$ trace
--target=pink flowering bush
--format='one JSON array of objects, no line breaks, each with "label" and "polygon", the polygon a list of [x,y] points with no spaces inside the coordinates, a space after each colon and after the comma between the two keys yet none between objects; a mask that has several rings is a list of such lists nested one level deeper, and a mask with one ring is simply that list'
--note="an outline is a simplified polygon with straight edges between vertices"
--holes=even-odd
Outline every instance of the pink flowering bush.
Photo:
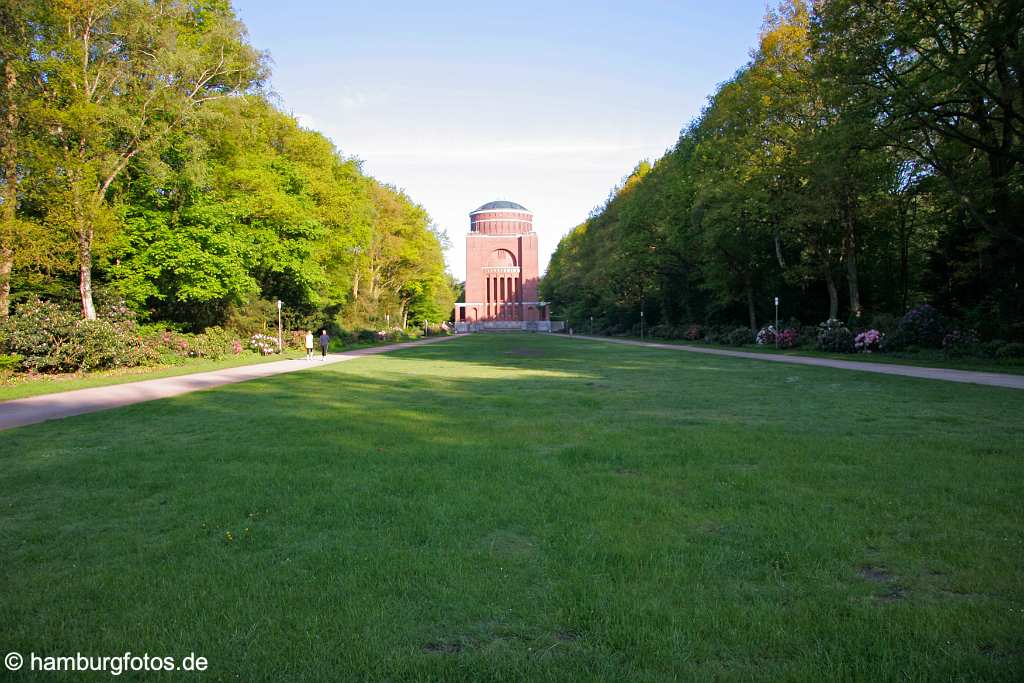
[{"label": "pink flowering bush", "polygon": [[783,349],[794,348],[798,345],[800,340],[798,331],[788,328],[778,333],[777,338],[777,343],[778,347]]},{"label": "pink flowering bush", "polygon": [[857,352],[866,353],[878,352],[884,335],[877,330],[871,329],[856,335],[854,342],[854,346]]},{"label": "pink flowering bush", "polygon": [[690,325],[685,333],[685,339],[692,341],[702,340],[703,336],[703,331],[701,325],[695,323]]}]

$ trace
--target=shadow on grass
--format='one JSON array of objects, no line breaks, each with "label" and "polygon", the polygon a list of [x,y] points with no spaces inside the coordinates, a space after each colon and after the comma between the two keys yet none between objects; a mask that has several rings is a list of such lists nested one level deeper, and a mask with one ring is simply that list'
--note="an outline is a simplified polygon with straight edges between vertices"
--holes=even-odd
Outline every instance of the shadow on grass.
[{"label": "shadow on grass", "polygon": [[[0,554],[5,561],[0,639],[12,650],[54,652],[204,654],[219,678],[330,680],[342,671],[358,679],[575,678],[582,672],[601,680],[748,677],[828,678],[828,661],[844,661],[863,678],[881,678],[894,667],[938,679],[952,672],[997,678],[1021,662],[1014,650],[1015,616],[997,607],[1020,598],[1020,569],[1007,560],[1010,540],[1019,543],[1021,407],[1017,393],[722,359],[679,359],[654,350],[581,346],[564,339],[511,336],[477,336],[6,432],[0,436]],[[886,603],[857,570],[867,565],[891,567],[912,597]],[[955,602],[934,597],[941,590],[982,596]],[[983,638],[1002,659],[979,653],[974,640]]]}]

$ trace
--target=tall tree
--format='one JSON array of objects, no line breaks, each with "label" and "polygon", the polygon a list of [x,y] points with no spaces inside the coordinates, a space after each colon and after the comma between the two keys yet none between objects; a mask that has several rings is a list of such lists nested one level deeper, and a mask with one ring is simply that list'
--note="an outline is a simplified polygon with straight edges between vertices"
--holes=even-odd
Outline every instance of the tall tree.
[{"label": "tall tree", "polygon": [[1019,0],[889,0],[867,3],[850,0],[834,0],[819,3],[815,29],[827,67],[847,89],[851,104],[869,110],[892,145],[908,149],[944,178],[978,227],[988,234],[983,250],[994,263],[989,288],[1009,287],[1008,303],[1017,317],[1024,314],[1021,264],[1024,260],[1024,225],[1020,220],[1024,207],[1024,4]]},{"label": "tall tree", "polygon": [[235,17],[227,0],[192,2],[184,0],[57,0],[43,4],[34,18],[33,47],[43,73],[44,90],[36,114],[45,126],[53,156],[53,165],[68,212],[66,218],[76,245],[82,316],[95,319],[92,289],[95,239],[102,225],[112,223],[108,202],[112,186],[136,156],[155,151],[171,132],[189,127],[202,104],[247,91],[259,83],[265,74],[261,56],[246,43],[244,27]]}]

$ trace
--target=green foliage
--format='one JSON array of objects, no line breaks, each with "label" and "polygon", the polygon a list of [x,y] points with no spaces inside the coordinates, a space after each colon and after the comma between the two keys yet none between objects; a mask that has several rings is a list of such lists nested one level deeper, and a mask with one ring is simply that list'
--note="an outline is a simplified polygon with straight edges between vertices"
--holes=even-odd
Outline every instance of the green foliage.
[{"label": "green foliage", "polygon": [[[229,2],[191,3],[138,0],[97,4],[79,0],[57,3],[29,0],[0,8],[0,51],[5,65],[14,65],[24,94],[0,78],[0,99],[7,115],[1,118],[5,175],[0,220],[0,263],[47,265],[15,280],[14,299],[80,288],[67,283],[81,271],[82,309],[87,318],[116,312],[104,306],[101,289],[124,301],[143,320],[185,325],[196,333],[211,325],[250,326],[251,320],[228,322],[252,300],[284,301],[287,322],[301,328],[332,319],[380,328],[389,320],[400,325],[447,319],[455,295],[443,262],[444,235],[435,229],[425,211],[402,192],[365,175],[358,160],[344,157],[324,135],[302,128],[293,117],[277,109],[260,88],[268,75],[265,56],[251,48]],[[90,281],[98,283],[94,306]]]},{"label": "green foliage", "polygon": [[699,118],[685,127],[675,147],[654,163],[638,166],[591,216],[561,239],[541,286],[542,296],[552,302],[554,315],[577,321],[600,320],[605,331],[631,330],[643,308],[648,322],[659,331],[693,321],[708,326],[744,323],[754,330],[774,318],[773,296],[780,295],[783,314],[804,319],[847,318],[858,330],[867,328],[865,310],[876,314],[872,327],[886,333],[890,348],[921,345],[939,348],[943,334],[898,333],[895,323],[917,299],[942,303],[940,312],[987,337],[1019,338],[1024,318],[1024,298],[1019,294],[1024,260],[1024,180],[1019,70],[998,66],[1020,63],[1024,15],[1014,3],[951,2],[937,8],[925,1],[865,3],[851,0],[818,3],[790,0],[769,12],[752,59],[714,93]]},{"label": "green foliage", "polygon": [[70,372],[142,365],[156,360],[156,354],[143,344],[136,324],[130,321],[114,322],[102,319],[84,320],[75,312],[52,303],[32,300],[17,307],[14,314],[2,323],[4,352],[20,355],[20,366],[27,370],[39,372]]},{"label": "green foliage", "polygon": [[19,366],[24,357],[18,354],[0,354],[0,378],[10,377]]},{"label": "green foliage", "polygon": [[942,345],[944,354],[949,358],[960,358],[981,355],[979,347],[979,340],[977,336],[973,331],[967,330],[953,330],[943,338]]},{"label": "green foliage", "polygon": [[4,351],[22,356],[22,367],[28,370],[39,371],[56,371],[75,368],[65,368],[60,365],[61,360],[70,355],[62,350],[64,346],[73,344],[76,326],[80,317],[73,312],[56,304],[34,299],[18,306],[13,314],[0,324],[3,328]]},{"label": "green foliage", "polygon": [[1002,345],[996,352],[995,357],[1003,360],[1020,359],[1024,358],[1024,343],[1013,342]]},{"label": "green foliage", "polygon": [[721,338],[722,343],[732,346],[740,346],[752,344],[754,341],[754,337],[750,329],[746,327],[735,327]]},{"label": "green foliage", "polygon": [[854,343],[855,339],[854,335],[840,320],[830,319],[818,325],[816,339],[817,349],[824,351],[842,353],[854,353]]},{"label": "green foliage", "polygon": [[927,304],[923,304],[908,311],[898,323],[897,330],[905,346],[918,346],[926,348],[941,348],[943,344],[943,339],[946,334],[947,326],[944,318],[938,310]]}]

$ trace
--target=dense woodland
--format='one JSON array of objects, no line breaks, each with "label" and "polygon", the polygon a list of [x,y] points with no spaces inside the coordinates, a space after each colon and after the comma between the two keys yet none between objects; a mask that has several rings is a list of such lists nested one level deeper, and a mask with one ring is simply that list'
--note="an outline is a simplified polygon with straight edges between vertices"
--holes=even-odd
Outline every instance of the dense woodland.
[{"label": "dense woodland", "polygon": [[683,131],[676,145],[654,164],[641,162],[601,207],[560,242],[542,286],[543,295],[575,326],[618,333],[637,332],[642,310],[648,326],[745,324],[752,332],[774,319],[773,296],[781,297],[780,316],[812,324],[838,318],[856,328],[881,327],[922,303],[932,304],[952,322],[987,338],[1024,340],[1024,145],[1024,3],[1004,0],[896,1],[794,0],[769,13],[752,59],[714,93],[700,117]]},{"label": "dense woodland", "polygon": [[384,327],[447,319],[454,297],[453,283],[443,267],[443,239],[424,210],[399,190],[365,175],[358,160],[343,156],[322,134],[305,129],[280,109],[268,87],[268,57],[252,47],[228,0],[0,0],[0,131],[2,171],[0,183],[0,317],[37,298],[75,307],[88,320],[123,302],[141,320],[198,332],[208,326],[276,316],[275,299],[283,300],[287,326]]}]

